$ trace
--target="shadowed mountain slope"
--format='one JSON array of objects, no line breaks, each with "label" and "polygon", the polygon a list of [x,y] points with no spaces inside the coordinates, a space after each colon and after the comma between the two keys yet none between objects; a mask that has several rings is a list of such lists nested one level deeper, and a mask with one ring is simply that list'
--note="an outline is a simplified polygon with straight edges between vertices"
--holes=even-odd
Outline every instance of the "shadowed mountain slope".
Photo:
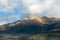
[{"label": "shadowed mountain slope", "polygon": [[[52,21],[52,18],[44,17],[38,18],[40,17],[33,16],[32,19],[29,17],[28,17],[24,20],[19,20],[16,22],[7,24],[0,26],[0,33],[7,33],[11,34],[20,33],[26,33],[30,34],[39,33],[57,33],[55,32],[60,33],[60,19],[58,20],[53,19]],[[54,20],[55,20],[55,21],[54,22]]]}]

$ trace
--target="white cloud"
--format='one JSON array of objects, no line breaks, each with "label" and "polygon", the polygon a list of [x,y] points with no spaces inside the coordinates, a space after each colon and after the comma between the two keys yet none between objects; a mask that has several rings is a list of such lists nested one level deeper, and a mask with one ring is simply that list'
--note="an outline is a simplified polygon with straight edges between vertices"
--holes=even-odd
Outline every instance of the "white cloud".
[{"label": "white cloud", "polygon": [[4,21],[0,23],[0,25],[2,25],[8,23]]},{"label": "white cloud", "polygon": [[[42,15],[42,14],[47,16],[50,17],[60,17],[60,0],[22,0],[22,2],[27,9],[25,10],[29,10],[26,12],[30,13],[40,15],[38,14]],[[43,13],[46,12],[45,14]]]},{"label": "white cloud", "polygon": [[42,6],[38,4],[34,4],[30,6],[29,5],[29,9],[28,7],[30,13],[42,13],[43,9],[44,10]]},{"label": "white cloud", "polygon": [[43,1],[37,0],[22,0],[25,6],[26,6],[29,11],[29,13],[41,13],[48,9],[49,7],[50,9],[51,4],[55,1],[53,0],[41,0]]},{"label": "white cloud", "polygon": [[44,14],[49,17],[59,17],[60,19],[60,2],[59,4],[60,1],[59,0],[55,0],[55,2],[49,7],[51,8],[46,11],[48,13]]},{"label": "white cloud", "polygon": [[0,12],[14,12],[14,8],[18,8],[18,0],[0,0]]},{"label": "white cloud", "polygon": [[20,18],[20,16],[18,15],[12,15],[14,16],[9,16],[0,18],[0,25],[6,24],[10,22],[12,22],[16,20],[19,20]]},{"label": "white cloud", "polygon": [[[0,0],[0,12],[1,12],[12,13],[14,12],[14,8],[16,8],[17,9],[19,5],[19,0]],[[21,17],[18,15],[14,15],[6,17],[4,14],[5,17],[1,17],[0,18],[0,25],[7,23],[8,23],[8,20],[10,22],[14,20],[17,20]],[[4,15],[1,13],[2,16]]]},{"label": "white cloud", "polygon": [[[44,13],[46,10],[46,14],[43,14],[50,17],[52,16],[55,17],[60,17],[60,0],[0,0],[0,12],[14,12],[14,8],[18,8],[22,13],[27,13],[38,14],[36,15],[40,14],[40,15]],[[23,10],[22,8],[21,10],[19,6],[20,4],[24,6]]]},{"label": "white cloud", "polygon": [[7,16],[0,18],[0,21],[4,21],[13,20],[17,20],[21,17],[18,15],[14,15],[12,16]]}]

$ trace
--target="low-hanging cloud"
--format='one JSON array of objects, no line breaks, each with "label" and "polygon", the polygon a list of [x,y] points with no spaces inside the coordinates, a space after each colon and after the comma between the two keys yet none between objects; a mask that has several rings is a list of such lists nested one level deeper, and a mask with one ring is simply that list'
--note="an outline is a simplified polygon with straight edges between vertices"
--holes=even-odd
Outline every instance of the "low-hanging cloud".
[{"label": "low-hanging cloud", "polygon": [[26,8],[27,6],[27,10],[30,10],[27,12],[31,13],[35,13],[33,14],[37,13],[41,14],[41,13],[50,8],[51,4],[55,3],[54,2],[54,0],[22,0],[22,1],[25,6]]},{"label": "low-hanging cloud", "polygon": [[[27,10],[29,11],[27,12],[31,14],[35,14],[39,15],[40,13],[40,15],[44,16],[53,17],[60,17],[60,0],[22,0],[22,4],[23,3],[25,7],[27,7],[26,11]],[[45,11],[45,15],[44,13]],[[42,14],[43,14],[44,15],[42,15]]]},{"label": "low-hanging cloud", "polygon": [[12,16],[8,16],[0,18],[0,25],[1,25],[11,22],[18,20],[19,20],[20,16],[19,15],[16,15]]},{"label": "low-hanging cloud", "polygon": [[12,20],[17,20],[21,17],[19,15],[16,15],[12,16],[8,16],[0,18],[0,22]]}]

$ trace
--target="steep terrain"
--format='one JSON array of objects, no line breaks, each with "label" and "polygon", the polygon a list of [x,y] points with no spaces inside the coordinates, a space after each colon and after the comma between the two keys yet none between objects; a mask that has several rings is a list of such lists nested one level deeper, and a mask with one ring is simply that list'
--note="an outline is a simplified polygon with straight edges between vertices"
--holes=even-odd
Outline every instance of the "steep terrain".
[{"label": "steep terrain", "polygon": [[[57,18],[57,20],[55,20],[56,18],[48,18],[48,17],[36,17],[36,16],[27,17],[27,18],[25,18],[25,20],[18,20],[17,22],[7,24],[0,26],[0,33],[16,34],[15,33],[28,33],[28,34],[34,34],[34,33],[60,33],[60,19]],[[31,18],[32,17],[32,18]]]}]

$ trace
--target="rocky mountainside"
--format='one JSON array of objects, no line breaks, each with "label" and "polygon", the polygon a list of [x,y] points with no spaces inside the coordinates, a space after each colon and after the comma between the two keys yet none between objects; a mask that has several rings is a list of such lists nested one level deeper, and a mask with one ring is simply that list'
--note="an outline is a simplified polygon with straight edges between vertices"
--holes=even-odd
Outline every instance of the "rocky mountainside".
[{"label": "rocky mountainside", "polygon": [[[0,33],[12,33],[10,34],[19,33],[26,33],[30,34],[33,33],[31,34],[36,33],[60,33],[60,19],[58,18],[50,18],[43,16],[45,17],[40,17],[33,16],[25,18],[25,20],[19,20],[16,22],[7,24],[0,26]],[[31,19],[31,17],[32,17],[32,18]]]}]

